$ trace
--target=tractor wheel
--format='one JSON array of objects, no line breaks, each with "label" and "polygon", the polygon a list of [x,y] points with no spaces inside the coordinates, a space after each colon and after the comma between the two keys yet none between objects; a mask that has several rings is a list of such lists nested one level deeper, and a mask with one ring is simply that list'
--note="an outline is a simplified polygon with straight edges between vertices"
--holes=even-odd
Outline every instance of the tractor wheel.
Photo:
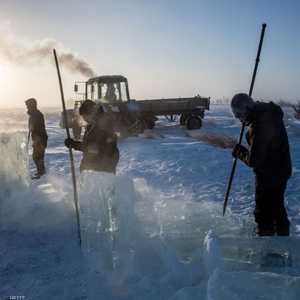
[{"label": "tractor wheel", "polygon": [[202,125],[202,121],[200,117],[196,116],[192,116],[188,118],[186,123],[187,129],[192,130],[196,129],[200,129]]},{"label": "tractor wheel", "polygon": [[129,128],[129,132],[130,132],[135,135],[137,134],[144,133],[142,132],[146,129],[146,125],[144,121],[145,120],[141,120],[137,119]]},{"label": "tractor wheel", "polygon": [[188,117],[184,114],[181,114],[180,116],[179,123],[180,121],[180,125],[184,126],[186,122],[187,118]]},{"label": "tractor wheel", "polygon": [[146,128],[149,129],[153,129],[155,126],[155,121],[153,120],[147,120],[146,122],[145,120],[146,126]]}]

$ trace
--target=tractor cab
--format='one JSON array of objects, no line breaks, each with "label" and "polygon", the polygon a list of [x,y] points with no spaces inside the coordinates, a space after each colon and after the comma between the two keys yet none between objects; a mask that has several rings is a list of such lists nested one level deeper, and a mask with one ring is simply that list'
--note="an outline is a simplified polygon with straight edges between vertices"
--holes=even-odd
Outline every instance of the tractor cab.
[{"label": "tractor cab", "polygon": [[[83,96],[83,100],[87,99],[98,102],[105,103],[116,104],[122,102],[126,102],[130,101],[130,97],[129,93],[128,82],[126,77],[118,75],[112,75],[110,76],[100,76],[91,78],[86,82],[76,82],[74,88],[75,94]],[[80,91],[80,84],[84,84],[84,91]]]}]

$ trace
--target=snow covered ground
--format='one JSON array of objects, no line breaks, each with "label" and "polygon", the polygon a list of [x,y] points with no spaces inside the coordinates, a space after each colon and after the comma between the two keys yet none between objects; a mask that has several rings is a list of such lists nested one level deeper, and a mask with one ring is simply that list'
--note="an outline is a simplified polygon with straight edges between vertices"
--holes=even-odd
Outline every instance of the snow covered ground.
[{"label": "snow covered ground", "polygon": [[[117,176],[106,174],[85,173],[80,176],[79,193],[81,211],[82,249],[78,246],[68,152],[63,145],[65,132],[58,127],[59,113],[54,111],[47,111],[46,116],[49,139],[46,160],[48,175],[38,181],[30,182],[27,165],[32,173],[34,169],[32,162],[27,160],[26,149],[26,135],[27,117],[22,110],[0,111],[0,235],[0,299],[57,299],[153,299],[172,300],[205,299],[300,299],[300,186],[300,122],[294,119],[292,111],[286,110],[286,123],[290,141],[294,174],[288,185],[286,196],[289,215],[292,224],[291,237],[257,238],[253,235],[254,226],[252,213],[253,207],[254,178],[251,171],[239,162],[226,217],[222,217],[222,205],[232,161],[230,149],[218,147],[228,143],[239,134],[240,125],[233,118],[227,106],[212,106],[205,119],[202,131],[189,133],[184,128],[160,118],[154,131],[119,141],[121,156]],[[77,171],[81,154],[75,152]],[[212,145],[207,142],[212,135],[215,141]]]}]

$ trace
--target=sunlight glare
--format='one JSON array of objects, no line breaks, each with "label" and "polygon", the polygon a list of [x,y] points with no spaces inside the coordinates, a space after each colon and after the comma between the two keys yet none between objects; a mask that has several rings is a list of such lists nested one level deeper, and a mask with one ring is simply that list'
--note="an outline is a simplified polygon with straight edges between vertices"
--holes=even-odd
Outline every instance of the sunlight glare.
[{"label": "sunlight glare", "polygon": [[2,80],[4,73],[4,67],[3,69],[2,65],[0,65],[0,80]]}]

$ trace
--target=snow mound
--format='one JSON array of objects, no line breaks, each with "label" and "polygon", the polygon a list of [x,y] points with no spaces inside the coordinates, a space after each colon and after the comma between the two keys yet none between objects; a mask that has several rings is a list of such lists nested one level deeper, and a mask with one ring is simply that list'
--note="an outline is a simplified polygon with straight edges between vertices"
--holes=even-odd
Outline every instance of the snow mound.
[{"label": "snow mound", "polygon": [[211,230],[210,230],[206,236],[204,240],[204,258],[205,264],[207,271],[208,274],[211,275],[217,270],[222,270],[223,268],[223,259],[221,253],[219,242],[217,238]]},{"label": "snow mound", "polygon": [[83,250],[88,276],[88,291],[89,299],[98,299],[99,292],[108,299],[139,299],[148,291],[152,296],[148,295],[146,299],[167,299],[186,286],[201,284],[206,273],[198,256],[198,262],[191,264],[182,262],[178,259],[176,251],[157,236],[151,237],[146,233],[145,228],[136,215],[135,206],[139,196],[136,192],[133,181],[126,178],[104,173],[84,172],[81,177],[80,190],[80,204]]},{"label": "snow mound", "polygon": [[0,196],[5,197],[13,191],[18,190],[18,187],[22,187],[27,186],[29,182],[28,163],[28,157],[26,143],[26,138],[25,134],[17,132],[19,133],[0,133],[0,178],[1,187]]},{"label": "snow mound", "polygon": [[300,277],[294,277],[272,273],[240,271],[238,272],[226,272],[218,269],[209,280],[208,284],[207,299],[210,300],[230,300],[237,299],[250,300],[254,299],[277,300],[284,299],[295,300],[299,299],[300,293]]}]

